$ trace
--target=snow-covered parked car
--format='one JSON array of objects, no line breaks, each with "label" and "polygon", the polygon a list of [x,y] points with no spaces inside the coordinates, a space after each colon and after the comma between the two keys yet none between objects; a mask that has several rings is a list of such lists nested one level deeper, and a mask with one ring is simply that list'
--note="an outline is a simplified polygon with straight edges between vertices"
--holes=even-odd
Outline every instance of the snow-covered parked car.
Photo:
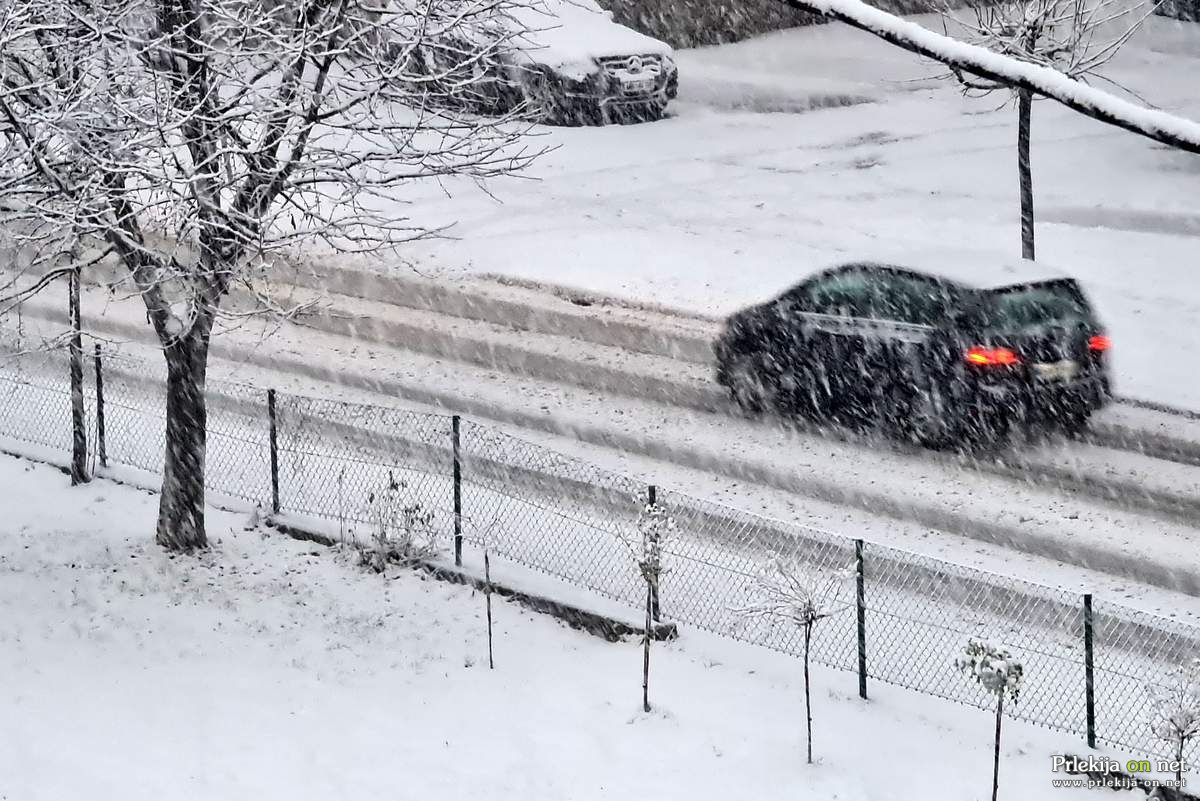
[{"label": "snow-covered parked car", "polygon": [[[670,45],[614,22],[610,13],[591,0],[518,0],[498,8],[485,25],[475,26],[470,35],[492,39],[485,48],[462,41],[441,41],[425,46],[418,55],[421,73],[443,76],[447,85],[470,88],[444,93],[484,113],[507,113],[519,109],[540,122],[571,125],[660,119],[677,92],[678,72]],[[487,58],[465,58],[463,54],[483,50]]]},{"label": "snow-covered parked car", "polygon": [[521,87],[523,97],[549,120],[570,123],[598,122],[613,118],[658,119],[677,93],[678,72],[670,45],[613,22],[612,15],[590,0],[541,0],[534,4],[516,7],[510,14],[525,28],[515,39],[509,54],[508,77]]}]

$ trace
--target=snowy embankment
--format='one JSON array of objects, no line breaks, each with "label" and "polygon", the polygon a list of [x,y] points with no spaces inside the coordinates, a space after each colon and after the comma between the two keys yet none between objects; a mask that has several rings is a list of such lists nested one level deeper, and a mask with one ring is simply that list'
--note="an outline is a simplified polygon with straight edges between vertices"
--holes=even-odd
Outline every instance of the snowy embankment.
[{"label": "snowy embankment", "polygon": [[[857,700],[853,675],[816,670],[815,733],[818,766],[803,763],[802,684],[795,660],[693,634],[655,651],[651,715],[639,712],[640,652],[635,643],[609,644],[508,604],[496,606],[497,670],[487,670],[481,596],[398,569],[382,577],[360,571],[351,555],[244,528],[244,517],[209,511],[214,549],[198,557],[169,557],[151,543],[156,496],[101,481],[72,490],[61,472],[0,456],[4,519],[0,550],[0,721],[0,796],[12,799],[86,799],[441,798],[766,798],[950,800],[985,798],[990,790],[990,715],[873,684],[870,703]],[[1007,798],[1105,800],[1112,792],[1051,788],[1050,754],[1085,749],[1074,739],[1011,722],[1006,725],[1000,789]]]}]

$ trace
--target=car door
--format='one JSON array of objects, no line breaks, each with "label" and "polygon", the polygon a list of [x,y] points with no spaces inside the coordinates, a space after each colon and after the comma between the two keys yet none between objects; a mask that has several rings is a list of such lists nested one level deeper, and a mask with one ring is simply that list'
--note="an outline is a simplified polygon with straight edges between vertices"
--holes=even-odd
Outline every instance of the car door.
[{"label": "car door", "polygon": [[859,379],[864,344],[861,317],[868,311],[870,289],[867,275],[862,269],[841,270],[812,281],[798,300],[802,334],[802,349],[796,367],[810,393],[810,403],[816,411],[835,417],[851,412],[860,405],[862,390]]},{"label": "car door", "polygon": [[869,358],[865,367],[863,379],[872,390],[871,410],[877,419],[892,423],[904,423],[911,415],[931,413],[925,407],[936,400],[929,393],[945,384],[942,336],[958,303],[958,292],[952,285],[934,278],[901,270],[882,271],[876,276],[871,297],[871,326],[874,330],[870,339]]}]

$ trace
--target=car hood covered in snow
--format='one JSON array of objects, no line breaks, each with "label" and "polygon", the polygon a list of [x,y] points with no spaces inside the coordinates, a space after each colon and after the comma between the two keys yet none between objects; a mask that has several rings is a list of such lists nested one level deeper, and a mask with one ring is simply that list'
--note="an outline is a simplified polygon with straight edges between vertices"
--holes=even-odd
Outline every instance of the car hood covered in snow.
[{"label": "car hood covered in snow", "polygon": [[516,58],[523,61],[557,68],[570,65],[591,65],[595,59],[610,56],[645,55],[652,54],[668,56],[672,54],[672,47],[660,41],[613,22],[607,13],[591,0],[529,0],[523,4],[506,10],[511,24],[523,31],[512,40]]}]

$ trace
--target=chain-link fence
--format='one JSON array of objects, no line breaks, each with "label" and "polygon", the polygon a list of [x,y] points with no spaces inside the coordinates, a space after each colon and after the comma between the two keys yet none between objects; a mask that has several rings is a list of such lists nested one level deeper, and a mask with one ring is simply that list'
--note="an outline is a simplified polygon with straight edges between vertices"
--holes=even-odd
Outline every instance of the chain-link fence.
[{"label": "chain-link fence", "polygon": [[[656,601],[661,618],[798,656],[804,641],[799,629],[745,614],[759,590],[763,567],[781,561],[834,579],[829,616],[815,627],[813,660],[859,674],[860,687],[875,679],[980,708],[991,708],[995,699],[956,671],[954,661],[969,638],[985,639],[1009,650],[1026,668],[1020,703],[1004,707],[1010,716],[1146,755],[1171,758],[1174,747],[1152,735],[1150,686],[1159,686],[1174,668],[1200,654],[1200,629],[1098,600],[776,520],[641,483],[483,425],[449,416],[290,395],[246,384],[209,380],[207,479],[210,497],[232,497],[334,529],[345,541],[365,545],[378,521],[377,499],[385,490],[399,496],[438,536],[442,553],[485,548],[491,553],[641,610],[648,592],[636,563],[639,514],[651,499],[674,516],[677,532],[664,546],[664,572]],[[89,463],[93,469],[118,468],[158,476],[164,449],[164,366],[87,345],[85,379]],[[62,344],[30,342],[0,329],[0,437],[61,454],[73,446],[67,356]],[[1188,762],[1199,756],[1193,740]]]}]

